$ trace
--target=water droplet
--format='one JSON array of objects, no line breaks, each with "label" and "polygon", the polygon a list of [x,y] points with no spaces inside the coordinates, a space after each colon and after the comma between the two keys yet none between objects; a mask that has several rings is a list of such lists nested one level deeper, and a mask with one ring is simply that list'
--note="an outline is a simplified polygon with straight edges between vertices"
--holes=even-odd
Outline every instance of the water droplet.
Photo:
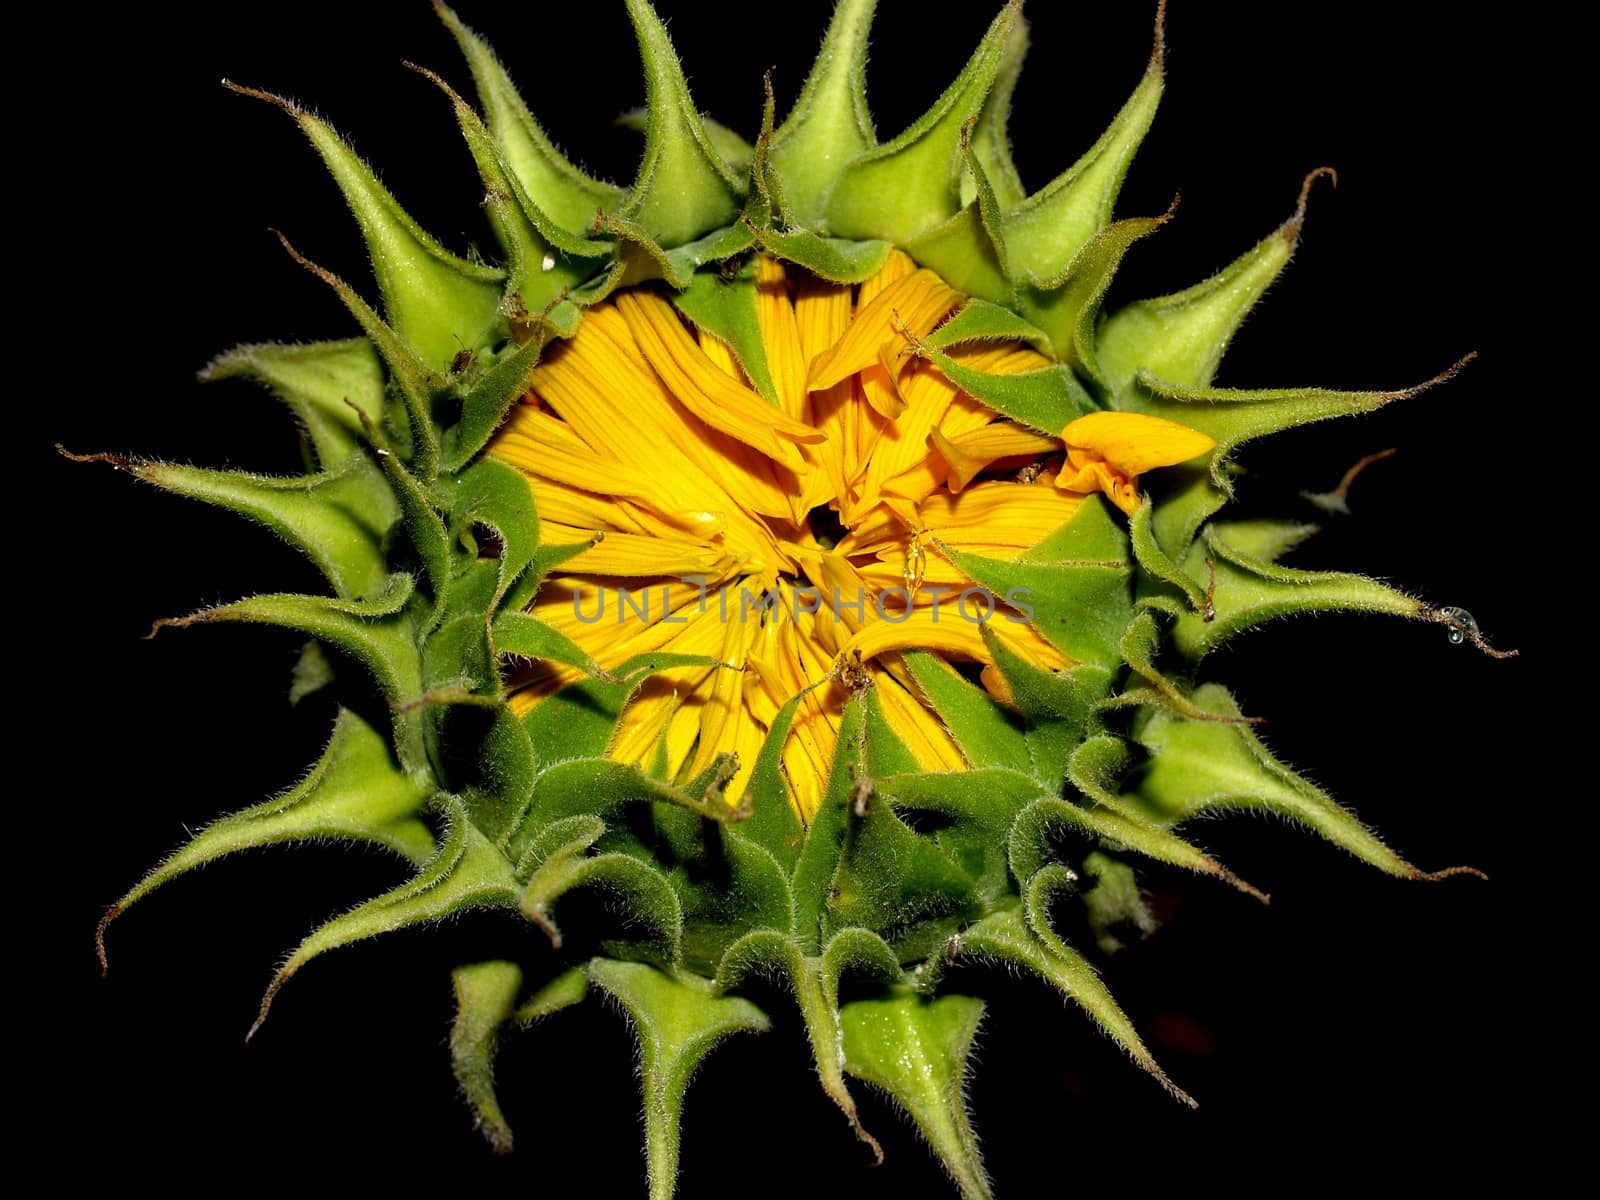
[{"label": "water droplet", "polygon": [[548,272],[553,270],[555,266],[555,259],[553,254],[547,252],[543,257],[541,265],[543,271]]},{"label": "water droplet", "polygon": [[1471,613],[1461,607],[1447,607],[1439,610],[1449,626],[1448,638],[1452,645],[1461,645],[1478,633],[1478,625]]}]

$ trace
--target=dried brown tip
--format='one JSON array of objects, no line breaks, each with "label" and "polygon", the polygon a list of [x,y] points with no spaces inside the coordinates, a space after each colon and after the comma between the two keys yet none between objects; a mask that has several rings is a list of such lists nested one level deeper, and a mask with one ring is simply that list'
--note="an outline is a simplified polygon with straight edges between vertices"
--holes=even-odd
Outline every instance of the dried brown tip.
[{"label": "dried brown tip", "polygon": [[1153,1076],[1156,1080],[1172,1097],[1192,1110],[1197,1110],[1199,1106],[1196,1100],[1176,1085],[1154,1060],[1147,1055],[1136,1058],[1137,1063]]},{"label": "dried brown tip", "polygon": [[331,272],[308,259],[297,250],[281,230],[269,226],[267,230],[278,239],[281,245],[294,261],[336,289],[342,287],[342,281]]},{"label": "dried brown tip", "polygon": [[870,1149],[873,1155],[873,1160],[869,1165],[873,1167],[881,1167],[886,1160],[881,1143],[860,1123],[853,1101],[847,1106],[841,1105],[857,1138]]},{"label": "dried brown tip", "polygon": [[186,628],[210,620],[211,616],[209,611],[203,611],[183,617],[173,617],[161,618],[154,621],[143,640],[153,640],[163,628]]},{"label": "dried brown tip", "polygon": [[281,969],[273,978],[263,996],[257,1016],[245,1035],[245,1042],[249,1043],[265,1022],[276,995],[292,973],[289,969]]},{"label": "dried brown tip", "polygon": [[298,120],[308,115],[305,110],[286,98],[264,90],[237,84],[224,77],[220,82],[224,88],[237,94],[263,101],[281,109]]},{"label": "dried brown tip", "polygon": [[1331,167],[1324,166],[1315,169],[1308,174],[1303,181],[1295,212],[1292,216],[1280,229],[1280,234],[1293,246],[1298,240],[1305,221],[1309,196],[1316,181],[1320,178],[1326,177],[1336,189],[1338,182],[1337,171]]},{"label": "dried brown tip", "polygon": [[546,934],[553,949],[560,950],[563,946],[563,936],[558,926],[550,916],[543,905],[536,905],[530,908],[523,908],[524,915]]},{"label": "dried brown tip", "polygon": [[1243,893],[1255,899],[1265,905],[1271,905],[1271,896],[1238,876],[1228,869],[1208,858],[1209,869],[1222,879]]},{"label": "dried brown tip", "polygon": [[1159,0],[1155,21],[1154,39],[1151,62],[1153,67],[1159,68],[1164,61],[1166,50],[1166,24],[1167,0]]},{"label": "dried brown tip", "polygon": [[1486,882],[1490,879],[1486,873],[1474,867],[1463,865],[1458,865],[1431,872],[1425,872],[1414,868],[1412,878],[1419,880],[1432,882],[1463,875],[1474,877]]},{"label": "dried brown tip", "polygon": [[1481,652],[1495,659],[1508,659],[1518,657],[1520,653],[1517,649],[1500,650],[1491,645],[1484,637],[1475,622],[1465,621],[1448,609],[1424,609],[1420,615],[1424,619],[1433,621],[1443,625],[1470,643]]},{"label": "dried brown tip", "polygon": [[450,100],[459,111],[467,108],[466,102],[441,76],[434,71],[409,60],[401,59],[402,66],[417,73],[437,86]]},{"label": "dried brown tip", "polygon": [[61,456],[74,463],[105,463],[117,469],[129,469],[133,464],[133,460],[125,456],[108,453],[98,453],[80,454],[69,451],[58,441],[54,447]]},{"label": "dried brown tip", "polygon": [[123,910],[121,903],[117,903],[110,906],[97,924],[94,937],[96,954],[99,962],[103,979],[108,973],[108,962],[104,939],[106,930],[110,923],[120,915]]}]

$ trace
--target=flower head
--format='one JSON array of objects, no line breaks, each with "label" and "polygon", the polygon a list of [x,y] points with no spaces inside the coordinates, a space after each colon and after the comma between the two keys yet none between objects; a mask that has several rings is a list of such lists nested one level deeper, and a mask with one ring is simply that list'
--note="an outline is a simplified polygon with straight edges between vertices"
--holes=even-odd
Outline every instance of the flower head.
[{"label": "flower head", "polygon": [[[1213,440],[1166,419],[1103,412],[1078,418],[1054,437],[1007,419],[957,385],[921,347],[965,298],[898,250],[859,287],[830,283],[762,256],[753,263],[757,326],[771,385],[763,396],[727,342],[687,321],[666,294],[634,289],[590,310],[574,337],[552,348],[490,451],[528,475],[548,541],[575,550],[540,588],[530,611],[610,672],[645,654],[682,655],[690,661],[640,682],[608,749],[614,760],[657,766],[670,778],[693,778],[725,761],[730,799],[737,801],[779,711],[792,697],[804,697],[782,751],[794,806],[808,820],[820,804],[851,685],[875,687],[886,719],[924,770],[958,770],[966,760],[902,659],[904,650],[926,649],[954,664],[974,664],[994,696],[1006,696],[983,627],[1038,666],[1059,670],[1071,660],[1032,627],[1026,590],[997,597],[956,565],[951,552],[1014,560],[1051,536],[1097,490],[1129,509],[1141,472],[1201,455]],[[962,368],[990,376],[1020,375],[1051,366],[1038,351],[1009,339],[948,350]],[[518,672],[513,705],[523,712],[588,676],[576,666],[549,662]]]}]

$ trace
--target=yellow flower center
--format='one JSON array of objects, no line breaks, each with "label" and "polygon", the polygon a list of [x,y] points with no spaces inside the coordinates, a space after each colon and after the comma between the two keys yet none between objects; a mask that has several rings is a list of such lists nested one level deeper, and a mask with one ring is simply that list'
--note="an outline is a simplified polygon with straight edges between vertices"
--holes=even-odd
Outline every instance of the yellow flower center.
[{"label": "yellow flower center", "polygon": [[[782,756],[795,807],[807,821],[822,800],[843,707],[853,687],[873,686],[889,725],[926,769],[957,770],[966,765],[953,738],[920,698],[900,655],[913,648],[982,667],[981,681],[997,696],[1005,695],[981,633],[985,619],[1007,644],[1048,670],[1069,665],[1005,600],[978,589],[940,552],[941,545],[999,560],[1018,556],[1070,520],[1087,493],[1100,489],[1127,510],[1141,470],[1201,454],[1210,440],[1153,418],[1101,413],[1069,425],[1065,443],[1001,418],[947,380],[915,347],[965,299],[896,250],[878,273],[855,288],[788,273],[774,260],[759,260],[757,318],[777,403],[754,390],[727,343],[686,325],[668,299],[652,290],[631,290],[587,311],[575,336],[551,348],[491,449],[531,481],[546,545],[589,545],[548,577],[529,610],[611,669],[644,652],[702,656],[719,664],[669,669],[643,683],[625,709],[608,753],[613,758],[692,778],[730,751],[739,763],[726,795],[738,800],[778,709],[805,692]],[[1049,361],[1032,349],[1011,342],[950,349],[969,368],[1000,375],[1045,368]],[[583,677],[573,669],[540,662],[514,677],[512,705],[522,712]],[[1145,433],[1162,445],[1146,454]]]}]

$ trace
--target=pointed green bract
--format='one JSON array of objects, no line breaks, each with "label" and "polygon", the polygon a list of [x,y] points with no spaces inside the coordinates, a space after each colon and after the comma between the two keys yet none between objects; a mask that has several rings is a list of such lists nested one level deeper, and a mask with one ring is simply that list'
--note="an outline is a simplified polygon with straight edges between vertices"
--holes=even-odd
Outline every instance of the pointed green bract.
[{"label": "pointed green bract", "polygon": [[[697,112],[665,27],[647,0],[626,0],[644,61],[647,107],[623,120],[645,133],[643,162],[630,190],[595,182],[554,149],[489,47],[441,3],[435,6],[467,56],[482,113],[435,74],[473,158],[504,270],[453,257],[418,226],[328,124],[269,94],[307,133],[343,191],[371,252],[382,308],[283,244],[337,294],[365,336],[304,346],[246,345],[212,362],[202,378],[251,377],[277,393],[303,428],[307,474],[289,479],[85,454],[267,526],[320,568],[331,595],[263,594],[157,626],[229,621],[276,625],[306,635],[287,698],[335,692],[341,705],[329,748],[307,779],[280,797],[210,825],[113,905],[99,931],[128,905],[181,873],[250,846],[327,839],[381,845],[413,865],[413,878],[317,928],[288,958],[262,1003],[313,957],[358,940],[494,908],[493,935],[532,925],[453,972],[458,1010],[450,1041],[456,1079],[494,1148],[512,1145],[493,1082],[498,1038],[598,992],[624,1008],[638,1032],[651,1197],[673,1195],[683,1095],[696,1065],[721,1038],[768,1024],[742,993],[765,976],[794,995],[823,1089],[875,1156],[846,1077],[879,1086],[911,1114],[968,1199],[990,1194],[962,1091],[982,1001],[950,992],[946,969],[958,958],[1026,969],[1065,995],[1181,1101],[1091,961],[1156,930],[1139,874],[1150,861],[1198,872],[1265,899],[1176,830],[1197,818],[1237,808],[1287,816],[1391,875],[1434,879],[1401,859],[1349,813],[1271,756],[1225,689],[1195,680],[1201,660],[1234,635],[1281,616],[1342,608],[1432,621],[1494,655],[1462,610],[1435,610],[1372,579],[1279,564],[1311,527],[1280,521],[1223,519],[1245,444],[1298,425],[1371,410],[1421,390],[1219,389],[1211,381],[1232,336],[1293,253],[1314,171],[1292,219],[1208,282],[1104,316],[1101,304],[1127,251],[1173,215],[1114,220],[1113,203],[1163,92],[1161,31],[1143,78],[1101,138],[1070,168],[1030,197],[1012,161],[1006,124],[1029,37],[1017,3],[1005,5],[960,76],[909,130],[879,146],[863,80],[874,0],[840,0],[813,70],[781,127],[770,78],[755,143]],[[787,695],[768,673],[703,655],[649,650],[622,662],[535,601],[551,576],[602,538],[559,497],[543,526],[529,475],[486,453],[514,405],[558,400],[529,394],[543,356],[618,289],[650,286],[705,337],[721,340],[768,403],[807,365],[770,335],[759,252],[783,261],[787,280],[866,281],[898,250],[966,298],[880,365],[897,392],[911,371],[943,374],[960,418],[1003,419],[1062,443],[1013,477],[1047,489],[1102,473],[1068,520],[1020,553],[964,551],[892,487],[884,512],[997,603],[959,663],[913,645],[880,657],[881,677],[846,659],[802,662],[809,686]],[[689,666],[769,699],[753,764],[712,743],[674,772],[684,707],[706,699],[673,691],[660,733],[631,708],[647,680]],[[1215,448],[1170,467],[1137,442],[1153,416],[1208,436]],[[793,739],[818,736],[816,697],[843,697],[822,721],[836,740],[824,775],[800,788]],[[973,351],[1026,345],[1051,360],[1011,375],[974,369]],[[799,514],[777,540],[830,553],[832,516]],[[921,703],[942,729],[907,734],[905,703]],[[1000,456],[972,484],[1000,483],[1022,455]],[[609,496],[602,470],[561,487]],[[954,441],[930,440],[935,478]],[[1050,643],[1052,670],[1022,648]],[[551,52],[604,57],[581,41]],[[640,525],[679,521],[670,504]]]},{"label": "pointed green bract", "polygon": [[501,1029],[511,1017],[522,981],[522,970],[515,962],[491,961],[457,968],[452,974],[457,1002],[457,1014],[449,1042],[456,1079],[477,1117],[478,1126],[498,1153],[509,1153],[513,1147],[513,1137],[495,1094],[493,1070],[496,1047]]},{"label": "pointed green bract", "polygon": [[834,235],[860,239],[884,239],[903,245],[954,215],[961,206],[958,165],[963,124],[981,110],[999,71],[1010,30],[1016,20],[1020,4],[1009,3],[995,19],[969,64],[928,112],[894,140],[869,150],[851,162],[828,189],[825,208],[827,230]]},{"label": "pointed green bract", "polygon": [[501,271],[468,262],[448,253],[407,214],[349,146],[327,123],[279,98],[249,89],[236,89],[281,106],[299,123],[333,176],[363,231],[390,323],[423,361],[438,370],[446,366],[464,343],[469,348],[481,343],[496,322],[499,308]]},{"label": "pointed green bract", "polygon": [[795,220],[813,228],[823,224],[827,196],[846,165],[876,145],[876,137],[867,104],[865,86],[867,42],[876,0],[840,0],[815,64],[789,117],[772,137],[772,164],[785,183],[785,199]]},{"label": "pointed green bract", "polygon": [[334,470],[302,478],[277,478],[159,463],[138,464],[132,468],[141,478],[170,491],[224,507],[263,524],[309,557],[341,598],[357,599],[381,593],[389,573],[383,550],[384,539],[395,520],[394,499],[365,458],[357,456]]},{"label": "pointed green bract", "polygon": [[685,1092],[693,1075],[706,1054],[728,1036],[740,1032],[763,1032],[770,1026],[766,1016],[745,999],[713,996],[709,988],[688,977],[675,977],[643,964],[596,959],[589,966],[590,981],[617,1001],[632,1019],[639,1048],[640,1074],[644,1098],[647,1154],[651,1200],[668,1200],[673,1194],[679,1159],[679,1120]]},{"label": "pointed green bract", "polygon": [[241,346],[213,360],[199,376],[206,381],[238,377],[255,379],[271,389],[289,406],[306,431],[320,466],[327,470],[339,466],[362,443],[362,417],[377,423],[383,419],[385,405],[383,365],[371,342],[363,337],[339,341],[298,345],[262,344]]},{"label": "pointed green bract", "polygon": [[1294,249],[1294,240],[1280,231],[1270,235],[1214,277],[1175,295],[1134,303],[1109,316],[1094,339],[1102,374],[1114,392],[1121,394],[1141,371],[1173,385],[1202,387],[1210,383],[1226,349],[1245,317],[1287,264]]},{"label": "pointed green bract", "polygon": [[597,210],[614,206],[622,195],[621,190],[586,176],[561,155],[537,124],[503,66],[488,45],[461,21],[452,10],[436,0],[435,9],[457,40],[469,64],[497,146],[528,198],[568,231],[581,232],[591,227]]},{"label": "pointed green bract", "polygon": [[968,1058],[985,1006],[972,997],[949,995],[933,1000],[899,988],[884,999],[853,1001],[839,1012],[847,1072],[886,1091],[911,1115],[967,1200],[986,1198],[992,1194],[966,1110],[965,1091]]},{"label": "pointed green bract", "polygon": [[620,215],[641,225],[659,243],[668,249],[683,245],[731,223],[740,206],[740,191],[737,181],[712,144],[690,95],[680,66],[665,29],[647,0],[627,0],[628,11],[634,25],[645,70],[648,114],[644,155],[635,185]]},{"label": "pointed green bract", "polygon": [[1019,204],[1008,206],[1002,226],[1007,244],[1018,263],[1025,263],[1033,279],[1046,281],[1065,271],[1079,251],[1103,228],[1111,223],[1113,205],[1134,155],[1152,123],[1164,87],[1159,43],[1140,85],[1101,138],[1073,167]]}]

